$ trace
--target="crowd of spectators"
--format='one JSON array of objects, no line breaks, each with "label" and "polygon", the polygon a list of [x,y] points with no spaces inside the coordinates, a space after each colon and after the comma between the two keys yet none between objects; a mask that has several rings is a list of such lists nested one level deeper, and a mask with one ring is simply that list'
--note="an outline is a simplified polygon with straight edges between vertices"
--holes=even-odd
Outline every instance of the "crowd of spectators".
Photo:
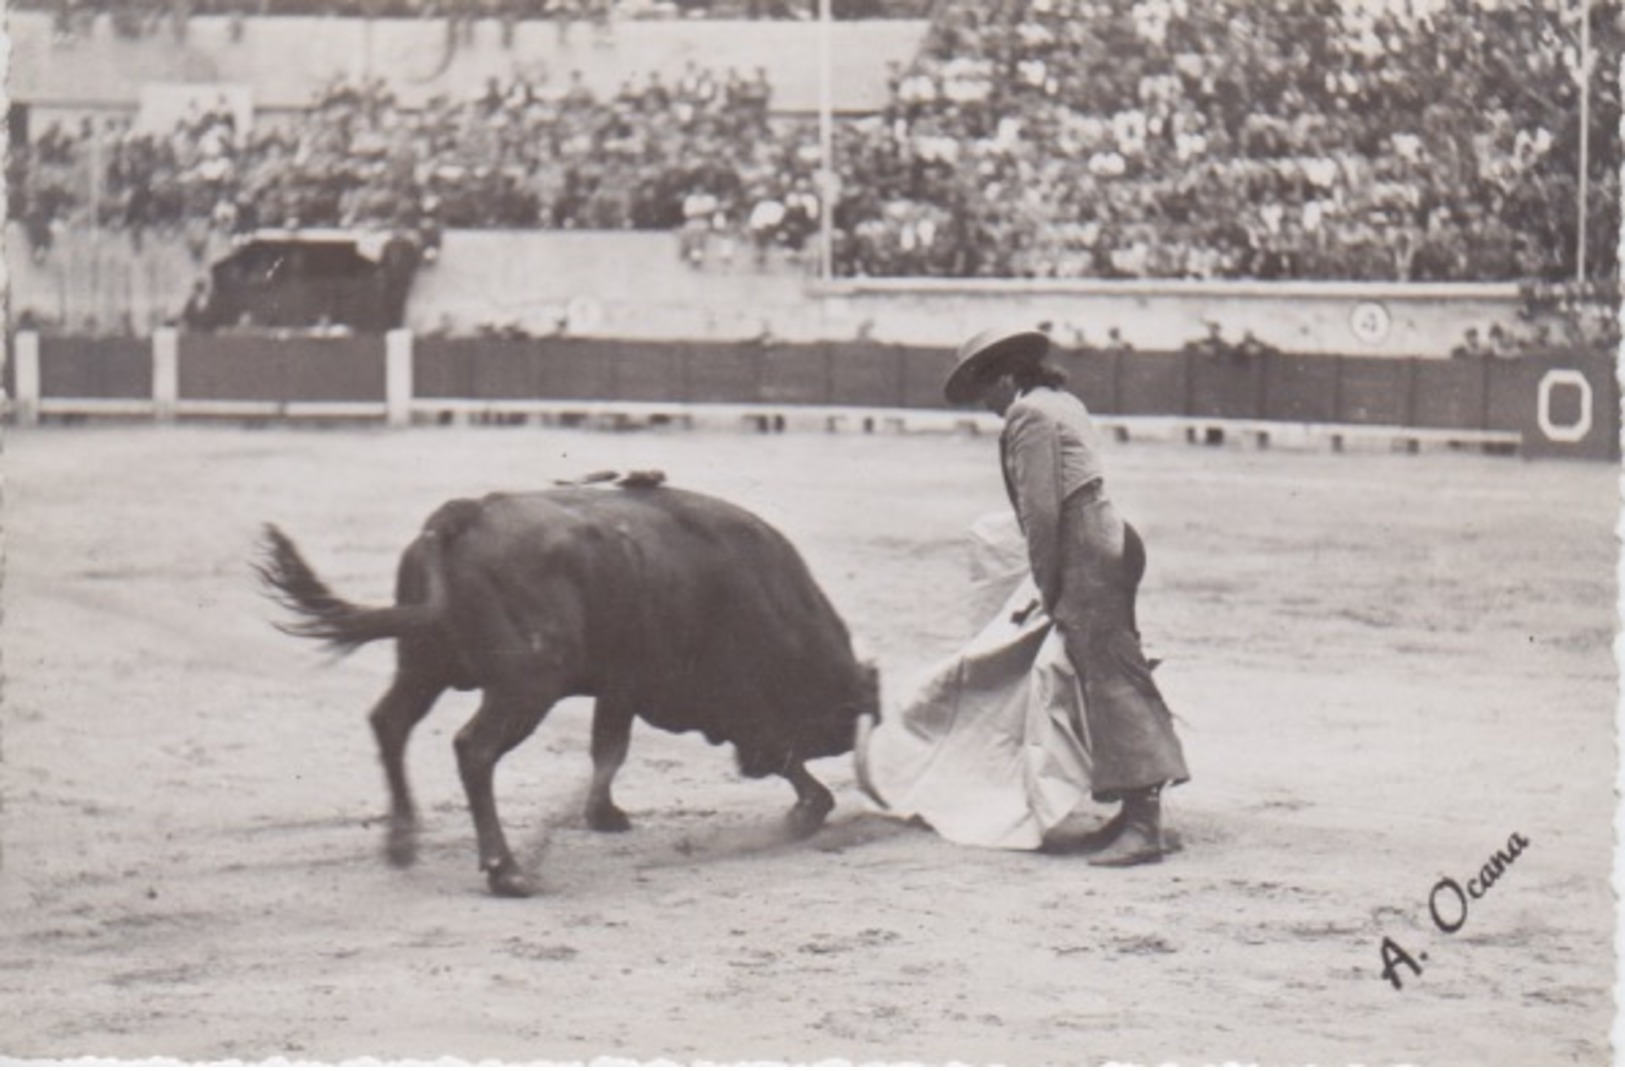
[{"label": "crowd of spectators", "polygon": [[[1389,12],[1337,0],[1032,0],[997,6],[957,0],[942,7],[921,58],[896,75],[892,106],[881,120],[848,130],[839,165],[853,193],[839,209],[842,272],[862,274],[1400,280],[1490,280],[1574,274],[1579,140],[1578,27],[1553,0],[1444,0],[1423,13]],[[1614,77],[1591,77],[1590,267],[1612,274],[1619,215],[1619,89]],[[1598,71],[1616,71],[1621,53],[1619,3],[1603,0],[1592,6],[1592,44]]]},{"label": "crowd of spectators", "polygon": [[598,99],[575,71],[562,85],[493,82],[474,100],[433,99],[422,109],[401,108],[383,80],[335,80],[297,123],[239,130],[229,107],[198,108],[168,136],[138,131],[129,120],[83,120],[75,127],[51,126],[9,159],[12,216],[23,222],[36,257],[47,255],[60,228],[91,225],[128,231],[138,243],[151,231],[183,232],[201,259],[211,237],[264,228],[337,227],[420,231],[431,248],[443,228],[676,229],[689,217],[684,205],[697,188],[712,193],[711,221],[746,220],[761,201],[797,192],[796,174],[811,162],[783,158],[788,148],[769,132],[767,72],[714,74],[691,63],[669,84],[657,74],[624,83],[610,99]]},{"label": "crowd of spectators", "polygon": [[[838,124],[834,151],[840,183],[832,217],[835,273],[846,276],[1140,277],[1456,281],[1570,278],[1577,266],[1578,28],[1546,0],[1439,0],[1425,13],[1392,12],[1331,0],[1006,0],[941,0],[920,56],[895,72],[884,113]],[[771,115],[767,73],[711,72],[692,63],[670,85],[651,74],[600,100],[575,75],[561,83],[494,83],[477,99],[402,108],[384,82],[335,82],[296,125],[239,130],[227,109],[199,112],[169,136],[142,134],[117,121],[48,129],[11,157],[12,216],[25,222],[35,251],[48,250],[54,229],[88,219],[133,231],[178,227],[194,238],[263,226],[494,227],[678,229],[686,258],[703,263],[709,237],[725,233],[756,254],[805,248],[822,214],[818,132],[812,119]],[[1617,275],[1620,99],[1614,78],[1590,79],[1589,266],[1594,274]],[[1595,0],[1591,40],[1602,72],[1619,69],[1620,0]],[[229,0],[173,0],[196,9]]]}]

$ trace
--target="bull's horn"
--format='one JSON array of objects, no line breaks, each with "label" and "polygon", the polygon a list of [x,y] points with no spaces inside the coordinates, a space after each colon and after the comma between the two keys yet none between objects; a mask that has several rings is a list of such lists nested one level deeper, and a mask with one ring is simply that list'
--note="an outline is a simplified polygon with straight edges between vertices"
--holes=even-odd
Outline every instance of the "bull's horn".
[{"label": "bull's horn", "polygon": [[876,788],[873,782],[869,766],[869,752],[873,731],[876,724],[876,716],[869,713],[862,713],[857,718],[854,733],[854,756],[855,774],[858,785],[865,795],[882,808],[888,808],[888,804]]}]

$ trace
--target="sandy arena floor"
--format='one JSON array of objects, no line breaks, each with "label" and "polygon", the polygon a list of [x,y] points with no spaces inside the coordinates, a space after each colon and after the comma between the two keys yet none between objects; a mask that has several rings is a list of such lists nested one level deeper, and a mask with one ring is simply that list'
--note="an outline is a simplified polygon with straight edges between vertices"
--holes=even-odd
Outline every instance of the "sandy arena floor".
[{"label": "sandy arena floor", "polygon": [[[1186,849],[1160,866],[1104,873],[1075,858],[964,849],[868,811],[844,758],[814,765],[840,801],[827,829],[809,842],[783,844],[777,826],[793,795],[781,781],[743,782],[725,750],[639,726],[617,792],[637,827],[619,838],[589,833],[577,812],[588,771],[586,703],[566,703],[500,768],[498,798],[522,861],[539,869],[545,894],[521,903],[486,896],[450,746],[474,699],[452,695],[418,732],[409,758],[427,828],[416,868],[392,870],[380,856],[385,793],[364,714],[386,680],[392,652],[378,645],[340,664],[277,631],[247,567],[261,521],[281,523],[339,591],[363,602],[388,600],[397,552],[442,499],[613,467],[663,467],[674,483],[725,495],[787,532],[897,690],[969,632],[961,605],[967,525],[1003,503],[992,438],[450,428],[404,431],[93,428],[9,431],[5,446],[3,869],[0,878],[0,1053],[13,1057],[359,1058],[963,1061],[972,1062],[1601,1063],[1611,1059],[1614,911],[1610,890],[1615,746],[1615,469],[1453,454],[1353,455],[1133,443],[1112,449],[1113,491],[1152,552],[1140,616],[1196,776],[1167,805]],[[1445,876],[1465,884],[1516,833],[1529,845],[1448,935],[1429,918],[1430,891]],[[1385,936],[1418,958],[1398,992],[1380,977]]]}]

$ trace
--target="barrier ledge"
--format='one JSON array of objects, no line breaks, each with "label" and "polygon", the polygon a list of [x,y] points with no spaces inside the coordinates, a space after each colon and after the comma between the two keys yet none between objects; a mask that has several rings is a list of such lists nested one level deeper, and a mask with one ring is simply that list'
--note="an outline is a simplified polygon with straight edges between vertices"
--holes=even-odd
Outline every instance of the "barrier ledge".
[{"label": "barrier ledge", "polygon": [[628,401],[583,399],[539,399],[499,398],[483,399],[418,397],[411,400],[410,408],[414,414],[510,415],[547,417],[560,416],[605,416],[682,418],[702,416],[740,418],[767,412],[806,411],[812,408],[790,405],[776,407],[756,404]]},{"label": "barrier ledge", "polygon": [[408,407],[410,417],[432,420],[443,417],[495,419],[517,418],[549,421],[568,418],[607,419],[621,426],[639,417],[646,420],[664,419],[691,425],[695,406],[678,402],[632,402],[562,399],[505,399],[413,398]]},{"label": "barrier ledge", "polygon": [[410,404],[413,417],[511,418],[552,420],[561,419],[607,419],[622,424],[638,419],[663,419],[689,426],[701,422],[715,424],[749,422],[763,431],[783,430],[791,425],[818,424],[833,432],[849,424],[866,430],[987,432],[999,430],[1003,422],[991,414],[950,410],[882,407],[749,403],[632,402],[560,399],[414,399]]},{"label": "barrier ledge", "polygon": [[[683,425],[751,423],[761,432],[777,432],[796,426],[820,425],[827,431],[962,432],[972,434],[998,434],[1003,420],[992,413],[944,409],[744,403],[625,402],[559,399],[414,399],[411,409],[415,417],[453,416],[467,418],[611,421],[614,427],[628,427],[633,421],[661,419]],[[1096,426],[1123,443],[1138,438],[1222,442],[1227,435],[1250,436],[1262,448],[1277,440],[1328,441],[1335,451],[1350,441],[1390,441],[1414,450],[1424,443],[1516,449],[1523,439],[1516,431],[1418,428],[1395,425],[1326,424],[1232,418],[1096,414]]]},{"label": "barrier ledge", "polygon": [[1264,448],[1277,441],[1328,442],[1335,452],[1350,442],[1387,442],[1415,453],[1424,444],[1514,451],[1522,446],[1522,432],[1496,429],[1457,428],[1430,428],[1382,424],[1316,423],[1228,418],[1166,417],[1122,418],[1117,436],[1120,441],[1127,441],[1134,432],[1156,430],[1175,435],[1182,431],[1187,441],[1219,445],[1230,434],[1252,438],[1257,446]]},{"label": "barrier ledge", "polygon": [[194,400],[181,399],[175,403],[175,412],[181,417],[245,418],[372,419],[382,420],[386,415],[386,404],[381,402],[268,401],[248,400]]},{"label": "barrier ledge", "polygon": [[[156,406],[152,399],[126,398],[41,398],[36,404],[36,410],[40,415],[69,416],[135,417],[150,418],[155,414]],[[8,400],[7,410],[15,411],[17,404],[14,400]]]},{"label": "barrier ledge", "polygon": [[[820,425],[829,432],[842,430],[998,434],[1004,421],[990,412],[919,408],[711,403],[624,402],[558,399],[419,399],[411,403],[412,416],[433,418],[449,414],[463,417],[607,420],[620,429],[637,420],[667,420],[691,428],[698,422],[721,424],[749,422],[762,432],[782,431],[791,426]],[[1280,441],[1328,442],[1335,452],[1350,442],[1386,441],[1417,453],[1422,444],[1514,451],[1522,447],[1522,432],[1490,429],[1417,428],[1398,425],[1329,424],[1230,418],[1096,414],[1096,427],[1123,443],[1137,437],[1222,444],[1227,436],[1251,437],[1260,449]],[[174,405],[177,418],[382,420],[388,415],[385,402],[181,400]],[[158,408],[151,399],[43,398],[36,409],[41,416],[153,418]],[[0,411],[13,418],[20,408],[15,398],[0,399]]]},{"label": "barrier ledge", "polygon": [[755,421],[780,420],[788,416],[821,423],[830,431],[840,430],[849,423],[867,432],[881,430],[901,432],[963,432],[973,434],[996,433],[1002,428],[1003,420],[988,412],[922,408],[846,406],[757,405],[742,407],[741,418]]}]

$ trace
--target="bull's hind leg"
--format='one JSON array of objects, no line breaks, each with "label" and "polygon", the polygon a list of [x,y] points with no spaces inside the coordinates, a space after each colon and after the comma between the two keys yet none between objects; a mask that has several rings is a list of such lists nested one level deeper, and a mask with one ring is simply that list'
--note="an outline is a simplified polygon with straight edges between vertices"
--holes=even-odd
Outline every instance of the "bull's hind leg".
[{"label": "bull's hind leg", "polygon": [[801,762],[791,762],[784,767],[783,774],[790,782],[797,794],[797,801],[788,814],[786,820],[788,829],[792,836],[803,838],[810,836],[820,829],[826,817],[834,809],[834,799],[831,793],[818,781],[809,774]]},{"label": "bull's hind leg", "polygon": [[443,681],[426,673],[399,669],[390,687],[375,705],[369,717],[378,745],[390,796],[391,806],[385,855],[396,866],[410,865],[416,858],[417,815],[405,770],[404,753],[410,733],[428,712],[446,686]]},{"label": "bull's hind leg", "polygon": [[585,810],[585,818],[589,828],[601,832],[623,832],[632,828],[628,817],[613,801],[611,788],[613,780],[628,755],[631,729],[635,713],[631,705],[619,699],[600,696],[596,703],[592,726],[591,750],[593,773]]},{"label": "bull's hind leg", "polygon": [[494,798],[494,769],[499,759],[533,732],[557,697],[552,691],[502,692],[488,687],[480,707],[454,738],[460,772],[476,830],[480,863],[492,892],[501,896],[522,897],[531,895],[531,886],[521,875],[502,830]]}]

